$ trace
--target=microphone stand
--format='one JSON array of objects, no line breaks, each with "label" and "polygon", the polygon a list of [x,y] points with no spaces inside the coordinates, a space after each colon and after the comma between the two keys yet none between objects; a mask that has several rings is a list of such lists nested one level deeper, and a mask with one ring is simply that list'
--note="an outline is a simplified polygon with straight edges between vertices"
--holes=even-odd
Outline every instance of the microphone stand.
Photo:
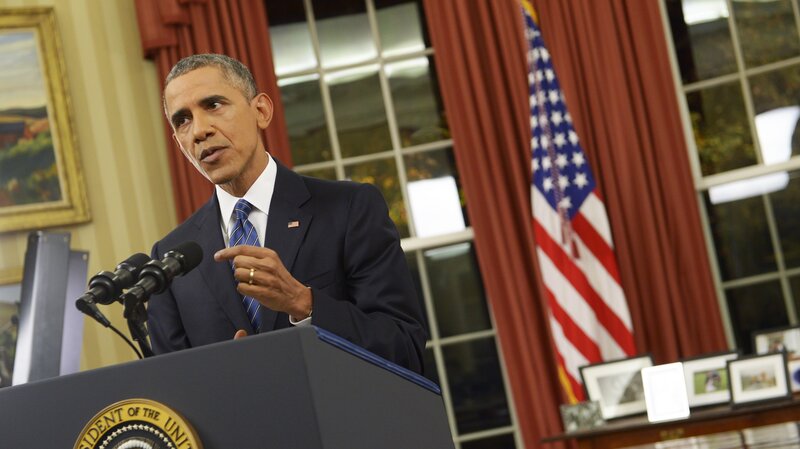
[{"label": "microphone stand", "polygon": [[124,316],[127,321],[129,330],[132,337],[140,347],[142,354],[145,358],[153,356],[154,354],[147,340],[148,332],[145,325],[147,318],[147,312],[143,301],[138,300],[132,295],[126,295],[124,302]]}]

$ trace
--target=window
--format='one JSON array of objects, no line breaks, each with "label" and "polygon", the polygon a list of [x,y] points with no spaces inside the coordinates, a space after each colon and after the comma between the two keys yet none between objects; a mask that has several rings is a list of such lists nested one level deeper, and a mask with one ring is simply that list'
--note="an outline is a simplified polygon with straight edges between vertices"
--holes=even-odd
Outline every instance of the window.
[{"label": "window", "polygon": [[493,324],[481,280],[459,178],[444,109],[437,84],[435,53],[428,38],[422,0],[266,0],[275,67],[285,111],[295,171],[325,179],[347,179],[375,184],[383,193],[402,238],[402,242],[427,318],[428,341],[425,355],[426,375],[441,386],[456,448],[468,449],[522,447]]},{"label": "window", "polygon": [[685,124],[691,133],[688,139],[699,200],[703,208],[707,235],[730,342],[745,352],[752,352],[751,333],[756,330],[797,323],[800,291],[800,126],[800,5],[797,0],[665,0],[665,15],[677,65]]}]

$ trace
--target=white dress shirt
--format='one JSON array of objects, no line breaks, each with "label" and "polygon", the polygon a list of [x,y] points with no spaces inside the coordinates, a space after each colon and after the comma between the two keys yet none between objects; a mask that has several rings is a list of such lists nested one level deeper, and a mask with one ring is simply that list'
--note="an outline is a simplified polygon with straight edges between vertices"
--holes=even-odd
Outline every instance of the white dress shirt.
[{"label": "white dress shirt", "polygon": [[[260,244],[264,246],[268,217],[268,213],[274,190],[277,172],[276,163],[268,153],[268,163],[266,167],[242,198],[248,201],[253,207],[248,218],[256,230]],[[236,204],[240,198],[233,196],[224,190],[217,184],[215,188],[219,204],[223,237],[226,247],[229,246],[229,237],[236,220],[234,209]]]}]

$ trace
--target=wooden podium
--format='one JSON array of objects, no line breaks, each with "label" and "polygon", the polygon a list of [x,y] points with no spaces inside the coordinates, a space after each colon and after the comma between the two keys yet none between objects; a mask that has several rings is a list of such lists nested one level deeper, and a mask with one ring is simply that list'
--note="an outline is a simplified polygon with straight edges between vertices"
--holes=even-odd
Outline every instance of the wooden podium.
[{"label": "wooden podium", "polygon": [[72,448],[82,430],[97,413],[115,402],[133,398],[149,399],[164,404],[182,415],[194,428],[205,449],[291,448],[306,449],[326,448],[369,449],[384,447],[417,449],[453,447],[442,399],[435,385],[423,378],[388,362],[314,327],[305,327],[282,330],[124,364],[12,387],[0,390],[0,448]]}]

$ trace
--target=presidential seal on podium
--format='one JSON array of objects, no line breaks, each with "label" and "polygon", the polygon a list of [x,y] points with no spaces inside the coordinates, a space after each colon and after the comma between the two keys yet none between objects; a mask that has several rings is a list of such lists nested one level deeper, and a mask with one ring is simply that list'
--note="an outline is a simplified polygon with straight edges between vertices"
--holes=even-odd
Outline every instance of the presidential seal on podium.
[{"label": "presidential seal on podium", "polygon": [[129,399],[112,404],[98,413],[87,423],[77,439],[73,449],[116,449],[120,448],[141,449],[202,449],[202,445],[190,424],[179,414],[165,405],[148,399]]}]

